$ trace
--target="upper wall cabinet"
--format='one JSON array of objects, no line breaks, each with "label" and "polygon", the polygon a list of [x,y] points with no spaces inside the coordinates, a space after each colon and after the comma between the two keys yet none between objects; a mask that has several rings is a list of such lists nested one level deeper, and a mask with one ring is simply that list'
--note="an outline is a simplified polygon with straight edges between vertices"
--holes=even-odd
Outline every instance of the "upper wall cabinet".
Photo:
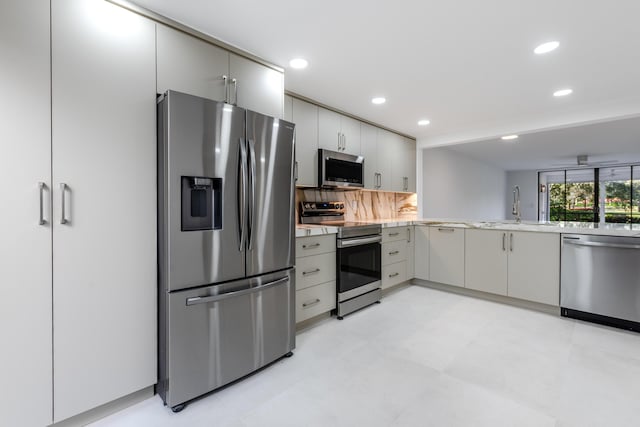
[{"label": "upper wall cabinet", "polygon": [[318,156],[318,106],[295,98],[292,101],[292,120],[296,126],[295,130],[296,140],[296,185],[307,186],[317,186]]},{"label": "upper wall cabinet", "polygon": [[324,108],[319,108],[318,119],[318,142],[319,148],[342,152],[354,155],[361,155],[361,149],[360,121],[354,119]]},{"label": "upper wall cabinet", "polygon": [[284,113],[283,117],[285,121],[293,122],[293,99],[290,95],[285,95],[284,98]]},{"label": "upper wall cabinet", "polygon": [[378,128],[365,123],[361,123],[361,154],[364,158],[364,184],[366,189],[379,189],[379,170],[378,166],[380,162],[378,156],[377,137],[378,139]]},{"label": "upper wall cabinet", "polygon": [[282,118],[284,102],[284,78],[282,73],[273,69],[225,50],[202,40],[166,26],[157,24],[157,92],[162,93],[171,89],[220,101],[230,102],[242,107],[267,115]]}]

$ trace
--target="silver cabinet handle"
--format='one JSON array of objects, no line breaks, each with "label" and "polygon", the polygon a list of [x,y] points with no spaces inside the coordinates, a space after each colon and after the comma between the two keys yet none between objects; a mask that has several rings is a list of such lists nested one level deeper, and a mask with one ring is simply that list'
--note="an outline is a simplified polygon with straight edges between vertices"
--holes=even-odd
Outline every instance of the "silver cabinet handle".
[{"label": "silver cabinet handle", "polygon": [[319,303],[321,300],[317,298],[316,299],[310,302],[306,302],[302,304],[303,309],[304,308],[307,308]]},{"label": "silver cabinet handle", "polygon": [[392,251],[387,254],[391,255],[396,255],[400,253],[397,249],[396,251]]},{"label": "silver cabinet handle", "polygon": [[506,233],[503,233],[502,240],[502,250],[505,251],[506,251]]},{"label": "silver cabinet handle", "polygon": [[342,136],[343,142],[343,151],[347,150],[346,149],[346,136],[343,132]]},{"label": "silver cabinet handle", "polygon": [[215,295],[203,297],[192,297],[186,299],[186,305],[188,306],[206,303],[215,302],[229,298],[241,296],[252,293],[258,292],[281,284],[289,281],[289,277],[284,277],[262,285],[241,290]]},{"label": "silver cabinet handle", "polygon": [[66,217],[66,199],[65,195],[66,195],[67,184],[65,183],[60,183],[61,199],[61,215],[60,224],[67,224],[68,222],[67,218]]},{"label": "silver cabinet handle", "polygon": [[381,188],[382,181],[381,178],[382,177],[381,173],[376,174],[378,175],[378,179],[377,188]]},{"label": "silver cabinet handle", "polygon": [[316,268],[316,269],[308,271],[305,271],[301,274],[304,276],[317,273],[321,271],[319,268]]},{"label": "silver cabinet handle", "polygon": [[337,131],[337,146],[338,151],[341,151],[341,136],[340,131]]},{"label": "silver cabinet handle", "polygon": [[246,197],[247,175],[247,157],[245,140],[240,137],[239,152],[238,179],[238,192],[237,196],[238,210],[239,251],[243,252],[245,245],[245,238],[246,240],[245,231],[246,207],[247,201]]},{"label": "silver cabinet handle", "polygon": [[510,233],[510,251],[513,252],[513,247],[514,247],[513,243],[514,239],[513,237],[513,233]]},{"label": "silver cabinet handle", "polygon": [[409,228],[406,229],[407,233],[407,242],[411,243],[411,229]]},{"label": "silver cabinet handle", "polygon": [[44,218],[44,192],[46,188],[46,186],[44,182],[38,182],[39,194],[39,225],[44,225],[46,224],[46,220]]},{"label": "silver cabinet handle", "polygon": [[400,274],[397,272],[395,273],[389,274],[388,277],[390,278],[398,276]]},{"label": "silver cabinet handle", "polygon": [[248,249],[253,250],[253,240],[255,224],[256,208],[256,164],[255,145],[254,141],[250,139],[248,142],[249,166],[249,193],[250,191],[248,211],[249,215],[248,236]]},{"label": "silver cabinet handle", "polygon": [[455,229],[453,228],[438,228],[438,231],[443,232],[455,232]]},{"label": "silver cabinet handle", "polygon": [[238,90],[237,79],[233,78],[232,81],[232,82],[234,86],[234,100],[233,105],[236,105],[237,107],[238,101]]},{"label": "silver cabinet handle", "polygon": [[389,233],[388,236],[398,236],[399,234],[399,232],[392,232],[394,233]]},{"label": "silver cabinet handle", "polygon": [[295,161],[294,166],[294,181],[297,182],[298,180],[298,161]]},{"label": "silver cabinet handle", "polygon": [[225,103],[229,103],[228,88],[228,78],[226,75],[222,75],[222,79],[224,84],[224,101]]},{"label": "silver cabinet handle", "polygon": [[313,244],[303,245],[302,248],[305,249],[310,249],[315,248],[320,246],[320,243],[311,243]]}]

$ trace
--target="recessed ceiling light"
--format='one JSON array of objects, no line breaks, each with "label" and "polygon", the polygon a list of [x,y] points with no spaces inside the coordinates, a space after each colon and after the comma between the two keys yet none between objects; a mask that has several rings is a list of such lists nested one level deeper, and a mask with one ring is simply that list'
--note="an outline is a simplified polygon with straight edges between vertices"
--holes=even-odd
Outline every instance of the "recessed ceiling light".
[{"label": "recessed ceiling light", "polygon": [[514,140],[518,138],[519,136],[515,134],[511,135],[502,136],[501,139],[504,140]]},{"label": "recessed ceiling light", "polygon": [[541,44],[534,49],[534,53],[537,54],[544,54],[552,51],[559,47],[560,43],[557,41],[552,41]]},{"label": "recessed ceiling light", "polygon": [[566,88],[568,89],[563,89],[555,91],[553,94],[554,97],[561,97],[569,95],[574,91],[572,89]]},{"label": "recessed ceiling light", "polygon": [[386,100],[384,97],[375,97],[373,99],[372,97],[371,103],[379,105],[379,104],[383,104],[387,101]]},{"label": "recessed ceiling light", "polygon": [[422,119],[417,122],[419,126],[426,126],[430,124],[430,120],[424,119]]},{"label": "recessed ceiling light", "polygon": [[290,61],[289,64],[292,68],[297,69],[303,69],[307,67],[308,65],[308,61],[302,58],[295,58]]}]

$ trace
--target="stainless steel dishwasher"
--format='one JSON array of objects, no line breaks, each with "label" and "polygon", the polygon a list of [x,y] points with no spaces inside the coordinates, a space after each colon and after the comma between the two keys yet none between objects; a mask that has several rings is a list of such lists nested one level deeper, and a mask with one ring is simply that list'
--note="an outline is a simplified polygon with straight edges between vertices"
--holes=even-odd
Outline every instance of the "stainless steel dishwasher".
[{"label": "stainless steel dishwasher", "polygon": [[636,331],[640,331],[640,238],[632,237],[598,236],[592,235],[563,234],[562,243],[561,282],[561,315]]}]

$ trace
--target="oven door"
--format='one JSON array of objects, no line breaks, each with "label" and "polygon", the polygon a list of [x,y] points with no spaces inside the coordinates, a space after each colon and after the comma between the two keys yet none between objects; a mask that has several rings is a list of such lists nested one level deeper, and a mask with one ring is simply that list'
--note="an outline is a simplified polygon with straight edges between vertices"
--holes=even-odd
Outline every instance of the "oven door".
[{"label": "oven door", "polygon": [[337,280],[337,285],[338,293],[343,293],[363,286],[381,280],[381,243],[377,242],[352,246],[338,247],[337,252],[337,265],[338,269]]}]

